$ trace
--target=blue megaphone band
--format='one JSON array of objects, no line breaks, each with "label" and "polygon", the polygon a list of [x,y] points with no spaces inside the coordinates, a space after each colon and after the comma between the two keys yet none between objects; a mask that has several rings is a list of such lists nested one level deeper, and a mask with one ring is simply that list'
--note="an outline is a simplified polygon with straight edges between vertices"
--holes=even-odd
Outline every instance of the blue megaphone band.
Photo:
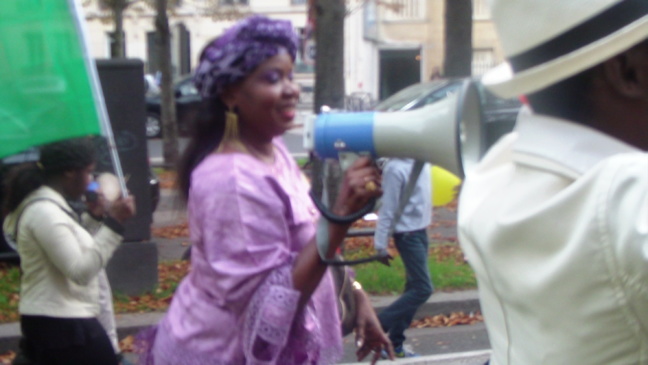
[{"label": "blue megaphone band", "polygon": [[341,113],[334,113],[325,113],[318,115],[315,123],[314,134],[314,142],[315,153],[321,158],[337,158],[339,152],[345,151],[356,152],[367,152],[376,157],[373,132],[375,112]]}]

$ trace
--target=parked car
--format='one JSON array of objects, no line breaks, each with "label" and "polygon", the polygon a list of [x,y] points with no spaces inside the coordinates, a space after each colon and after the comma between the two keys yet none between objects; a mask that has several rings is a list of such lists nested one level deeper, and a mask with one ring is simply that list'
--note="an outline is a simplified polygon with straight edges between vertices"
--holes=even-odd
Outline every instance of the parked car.
[{"label": "parked car", "polygon": [[[440,100],[457,91],[465,79],[440,79],[411,85],[401,90],[376,105],[375,110],[380,111],[404,111],[417,109]],[[493,144],[503,135],[511,131],[514,127],[517,116],[522,104],[517,98],[507,99],[500,98],[486,89],[481,82],[475,81],[476,86],[479,93],[484,117],[485,135],[486,146],[489,147]]]},{"label": "parked car", "polygon": [[[20,153],[0,159],[0,182],[4,185],[4,179],[10,169],[22,163],[28,162],[37,161],[39,157],[39,152],[37,148],[33,148]],[[2,226],[2,219],[0,219],[0,262],[18,262],[19,258],[17,252],[6,242]],[[149,184],[151,196],[151,214],[156,210],[160,197],[160,183],[158,178],[154,171],[149,166]],[[0,207],[2,206],[4,198],[4,189],[0,189]]]},{"label": "parked car", "polygon": [[[176,109],[178,130],[179,136],[187,136],[192,122],[196,117],[201,103],[201,97],[194,85],[192,80],[191,75],[185,75],[176,81],[173,88],[176,100]],[[147,95],[146,100],[146,112],[147,116],[146,125],[146,134],[147,138],[157,138],[162,136],[161,103],[161,94]]]},{"label": "parked car", "polygon": [[160,88],[156,80],[155,76],[150,74],[145,74],[144,77],[145,96],[148,97],[159,95],[160,89]]}]

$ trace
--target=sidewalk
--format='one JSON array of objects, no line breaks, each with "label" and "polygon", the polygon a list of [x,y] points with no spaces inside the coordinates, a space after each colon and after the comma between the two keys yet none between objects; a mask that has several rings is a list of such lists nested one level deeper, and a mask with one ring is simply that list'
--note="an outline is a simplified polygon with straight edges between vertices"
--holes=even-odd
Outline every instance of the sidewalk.
[{"label": "sidewalk", "polygon": [[[456,311],[473,312],[480,309],[476,290],[467,290],[448,293],[442,292],[438,292],[431,296],[427,303],[422,306],[417,313],[416,318],[430,315],[445,314]],[[119,338],[121,339],[131,334],[135,334],[142,329],[157,323],[164,313],[160,312],[152,313],[124,314],[116,314]],[[18,340],[20,336],[20,328],[18,323],[10,323],[6,324],[0,324],[0,353],[17,349]],[[380,311],[399,297],[395,296],[372,296],[371,300],[376,310]]]}]

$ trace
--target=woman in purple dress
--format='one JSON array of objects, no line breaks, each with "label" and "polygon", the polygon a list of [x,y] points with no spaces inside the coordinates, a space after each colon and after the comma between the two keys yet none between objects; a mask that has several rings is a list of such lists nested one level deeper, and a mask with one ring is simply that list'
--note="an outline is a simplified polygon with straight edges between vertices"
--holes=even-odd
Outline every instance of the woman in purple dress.
[{"label": "woman in purple dress", "polygon": [[[187,201],[192,247],[192,270],[179,286],[166,316],[142,339],[147,340],[140,363],[161,365],[260,364],[334,364],[342,356],[342,339],[334,285],[330,274],[318,253],[315,241],[316,222],[319,215],[308,194],[308,183],[279,137],[294,125],[299,90],[293,79],[293,65],[298,39],[290,22],[253,16],[239,22],[203,50],[193,79],[203,98],[206,108],[197,122],[179,169],[179,186]],[[343,215],[355,212],[380,193],[378,172],[367,159],[360,159],[347,171],[333,212]],[[356,333],[359,360],[373,352],[372,362],[377,361],[383,348],[393,354],[390,342],[382,331],[366,295],[358,288],[356,297],[359,305]],[[329,235],[331,240],[329,257],[333,257],[349,227],[331,223]]]}]

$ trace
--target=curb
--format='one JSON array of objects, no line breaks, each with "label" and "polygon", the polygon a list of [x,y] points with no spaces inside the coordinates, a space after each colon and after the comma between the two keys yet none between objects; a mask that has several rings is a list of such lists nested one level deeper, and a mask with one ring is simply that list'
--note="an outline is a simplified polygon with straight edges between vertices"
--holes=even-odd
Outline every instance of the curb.
[{"label": "curb", "polygon": [[[467,313],[479,311],[480,307],[477,292],[476,290],[465,290],[467,291],[445,292],[437,292],[433,294],[427,302],[420,307],[415,316],[416,319],[426,316],[432,316],[440,314],[447,314],[453,312],[462,311]],[[141,330],[158,322],[164,316],[164,312],[153,312],[149,313],[127,314],[116,314],[116,320],[118,336],[121,339],[127,336],[136,334]],[[18,342],[21,335],[19,322],[0,324],[0,354],[11,350],[15,351],[18,347]],[[378,313],[399,298],[395,296],[371,296],[371,302]]]},{"label": "curb", "polygon": [[[466,364],[470,361],[471,364],[482,364],[490,358],[491,350],[482,350],[478,351],[474,351],[466,352],[423,356],[407,359],[397,359],[394,361],[387,360],[377,362],[380,363],[385,363],[397,365],[402,365],[406,364],[415,365],[455,365]],[[367,362],[343,363],[345,365],[365,365],[368,363]]]}]

